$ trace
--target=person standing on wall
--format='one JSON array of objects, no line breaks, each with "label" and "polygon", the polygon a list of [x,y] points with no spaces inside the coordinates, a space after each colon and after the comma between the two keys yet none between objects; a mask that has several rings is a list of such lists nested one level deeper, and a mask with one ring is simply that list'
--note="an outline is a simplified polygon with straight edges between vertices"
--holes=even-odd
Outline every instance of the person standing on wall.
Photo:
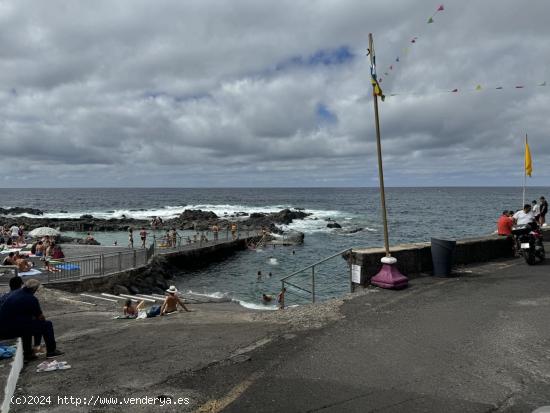
[{"label": "person standing on wall", "polygon": [[545,217],[548,211],[548,204],[544,197],[545,196],[541,196],[539,201],[539,224],[541,227],[546,224],[545,223]]}]

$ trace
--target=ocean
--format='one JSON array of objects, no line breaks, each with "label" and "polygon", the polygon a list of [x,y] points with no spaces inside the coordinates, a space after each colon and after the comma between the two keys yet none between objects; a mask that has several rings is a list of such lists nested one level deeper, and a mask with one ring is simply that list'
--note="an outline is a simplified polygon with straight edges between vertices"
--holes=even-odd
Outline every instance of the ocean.
[{"label": "ocean", "polygon": [[[375,247],[384,245],[378,188],[217,188],[194,189],[174,188],[72,188],[68,189],[1,189],[0,206],[4,208],[20,206],[37,208],[45,211],[45,217],[78,217],[86,213],[101,218],[133,217],[138,218],[161,217],[165,219],[176,216],[185,209],[211,210],[220,216],[237,212],[275,212],[285,208],[302,208],[312,214],[307,219],[296,221],[282,229],[293,229],[306,233],[303,246],[267,248],[260,251],[242,251],[222,262],[203,268],[176,274],[173,283],[182,290],[235,300],[248,307],[270,309],[275,306],[262,304],[261,293],[276,294],[281,285],[280,278],[337,252],[353,247]],[[455,239],[485,235],[493,232],[500,213],[505,209],[519,209],[522,205],[522,189],[515,187],[466,187],[445,188],[386,188],[390,244],[428,241],[432,238]],[[345,260],[335,259],[320,267],[316,276],[319,299],[334,297],[347,291]],[[111,245],[115,240],[121,245],[127,245],[127,233],[94,233],[101,243]],[[550,197],[550,188],[527,188],[527,200],[533,201],[541,196]],[[327,228],[328,218],[342,225],[342,230]],[[296,303],[304,301],[296,294]],[[67,235],[79,236],[84,234],[68,233]],[[304,283],[309,275],[304,275]]]}]

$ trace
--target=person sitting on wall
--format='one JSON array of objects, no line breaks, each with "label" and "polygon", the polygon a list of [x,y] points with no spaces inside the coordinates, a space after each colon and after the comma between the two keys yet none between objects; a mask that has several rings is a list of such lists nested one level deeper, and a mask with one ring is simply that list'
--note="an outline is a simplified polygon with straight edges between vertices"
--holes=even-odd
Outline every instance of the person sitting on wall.
[{"label": "person sitting on wall", "polygon": [[0,338],[7,339],[21,337],[23,342],[23,349],[25,361],[33,360],[37,358],[34,354],[32,346],[32,340],[33,336],[40,334],[45,340],[47,352],[47,358],[52,358],[64,354],[57,349],[52,322],[45,319],[38,300],[35,295],[41,283],[35,279],[30,279],[25,282],[24,287],[10,294],[5,301],[0,309]]},{"label": "person sitting on wall", "polygon": [[513,215],[514,223],[517,225],[523,225],[530,224],[535,222],[535,219],[531,209],[531,205],[529,204],[525,204],[523,208],[523,210],[518,211]]},{"label": "person sitting on wall", "polygon": [[513,219],[509,216],[509,211],[505,210],[499,218],[497,222],[497,229],[498,235],[503,236],[511,236],[512,234],[512,228],[514,224],[514,223]]}]

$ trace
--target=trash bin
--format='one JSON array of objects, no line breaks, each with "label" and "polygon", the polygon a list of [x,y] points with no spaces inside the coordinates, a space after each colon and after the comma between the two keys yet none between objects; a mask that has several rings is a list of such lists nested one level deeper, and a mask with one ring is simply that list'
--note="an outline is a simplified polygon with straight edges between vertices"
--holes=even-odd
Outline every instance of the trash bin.
[{"label": "trash bin", "polygon": [[446,277],[450,276],[452,268],[453,253],[456,245],[456,241],[446,240],[431,238],[431,249],[433,268],[433,275]]}]

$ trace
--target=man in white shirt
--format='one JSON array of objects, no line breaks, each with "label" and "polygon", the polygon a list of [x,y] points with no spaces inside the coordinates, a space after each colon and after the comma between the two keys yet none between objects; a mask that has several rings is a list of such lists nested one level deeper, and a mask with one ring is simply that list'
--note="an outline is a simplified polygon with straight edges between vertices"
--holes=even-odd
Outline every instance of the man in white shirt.
[{"label": "man in white shirt", "polygon": [[531,210],[531,205],[527,204],[525,204],[523,210],[521,210],[517,212],[513,215],[514,222],[518,225],[523,225],[528,224],[535,221],[535,220],[534,216]]},{"label": "man in white shirt", "polygon": [[19,237],[19,227],[15,224],[11,227],[10,228],[11,236],[13,241],[17,241]]}]

